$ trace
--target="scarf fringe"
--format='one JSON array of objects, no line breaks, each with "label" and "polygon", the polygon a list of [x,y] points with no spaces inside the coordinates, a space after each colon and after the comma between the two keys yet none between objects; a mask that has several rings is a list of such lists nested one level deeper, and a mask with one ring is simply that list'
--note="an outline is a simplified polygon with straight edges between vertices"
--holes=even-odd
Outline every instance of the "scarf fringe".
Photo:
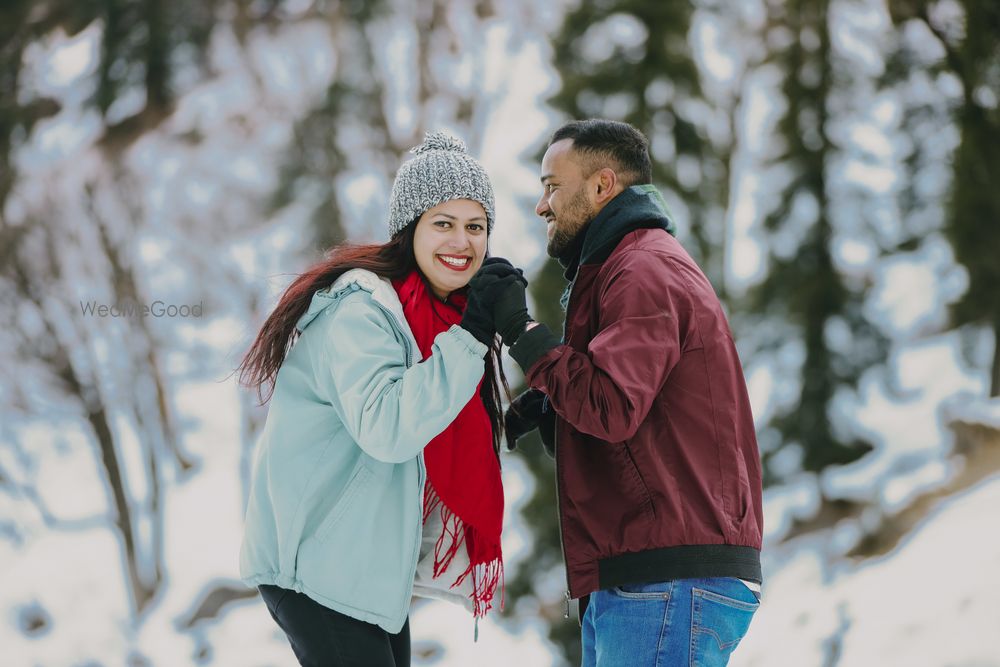
[{"label": "scarf fringe", "polygon": [[432,489],[428,488],[425,495],[423,522],[435,511],[439,512],[443,527],[442,532],[435,543],[434,554],[433,577],[437,578],[447,570],[465,539],[465,531],[461,519],[448,508]]},{"label": "scarf fringe", "polygon": [[504,589],[504,571],[502,559],[499,557],[489,562],[477,565],[471,565],[459,577],[452,587],[459,586],[471,573],[473,584],[473,614],[475,618],[484,617],[492,608],[492,602],[499,585],[501,592],[500,610],[505,608]]},{"label": "scarf fringe", "polygon": [[[435,544],[433,571],[433,578],[441,576],[450,566],[459,549],[465,542],[467,528],[459,517],[448,508],[429,485],[425,490],[423,517],[424,523],[435,510],[439,512],[443,525],[443,529]],[[471,562],[450,587],[454,588],[460,586],[471,574],[473,585],[472,597],[474,618],[484,617],[492,607],[492,601],[499,585],[501,589],[501,611],[505,606],[503,556],[498,556],[490,561],[476,564]]]}]

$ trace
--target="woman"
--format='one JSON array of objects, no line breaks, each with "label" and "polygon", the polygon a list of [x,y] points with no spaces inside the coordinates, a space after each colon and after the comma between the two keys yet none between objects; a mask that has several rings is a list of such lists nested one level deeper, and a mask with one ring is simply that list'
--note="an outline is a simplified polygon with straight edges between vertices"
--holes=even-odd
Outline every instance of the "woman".
[{"label": "woman", "polygon": [[[270,409],[256,454],[240,558],[241,578],[257,588],[302,665],[409,665],[408,609],[412,593],[463,603],[477,620],[489,610],[503,571],[500,541],[503,507],[498,454],[502,420],[499,386],[507,387],[497,363],[499,350],[489,305],[499,291],[522,277],[505,260],[484,261],[494,218],[494,196],[487,174],[460,141],[438,132],[412,151],[417,156],[402,165],[393,185],[389,216],[390,241],[384,245],[342,246],[297,279],[286,291],[240,366],[242,383],[258,388],[273,383]],[[461,293],[475,274],[480,288]]]}]

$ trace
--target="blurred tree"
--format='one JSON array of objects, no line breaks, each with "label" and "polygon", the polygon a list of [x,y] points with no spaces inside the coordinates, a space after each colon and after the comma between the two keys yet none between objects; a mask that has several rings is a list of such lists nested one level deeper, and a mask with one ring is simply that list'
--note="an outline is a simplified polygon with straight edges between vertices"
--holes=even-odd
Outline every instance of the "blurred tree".
[{"label": "blurred tree", "polygon": [[[91,101],[108,121],[103,140],[110,146],[123,147],[157,124],[169,113],[173,99],[172,78],[174,66],[186,57],[200,63],[215,21],[216,2],[145,0],[139,3],[122,0],[87,0],[80,2],[62,0],[40,3],[23,0],[12,0],[0,6],[0,211],[16,177],[10,166],[10,151],[24,142],[37,121],[58,113],[59,105],[54,99],[38,96],[21,80],[25,51],[29,45],[58,31],[71,38],[95,23],[101,26],[101,47],[97,70],[97,84]],[[113,104],[134,91],[144,101],[129,112],[135,101],[130,100],[126,108],[109,116]]]},{"label": "blurred tree", "polygon": [[650,140],[654,183],[662,187],[679,221],[682,238],[690,238],[691,251],[719,291],[722,285],[725,211],[729,181],[727,159],[731,145],[727,114],[713,107],[702,90],[701,78],[689,38],[694,8],[692,3],[652,3],[641,0],[621,0],[617,2],[583,2],[566,16],[559,34],[553,39],[554,61],[563,85],[549,103],[570,118],[604,117],[629,122],[644,132]]},{"label": "blurred tree", "polygon": [[1000,7],[996,3],[968,0],[957,3],[960,12],[949,11],[956,4],[919,0],[892,0],[889,5],[894,22],[905,30],[908,23],[920,23],[942,46],[940,56],[928,64],[902,49],[897,61],[903,71],[894,73],[900,78],[920,69],[939,73],[943,68],[957,78],[961,86],[961,95],[955,101],[950,120],[958,127],[959,143],[952,160],[952,175],[944,229],[958,260],[968,272],[968,288],[953,308],[953,323],[957,326],[973,325],[986,326],[993,334],[994,350],[990,373],[990,396],[1000,396],[1000,290],[996,289],[1000,281],[1000,192],[995,185],[1000,179],[1000,153],[991,147],[1000,146]]},{"label": "blurred tree", "polygon": [[53,3],[49,12],[29,0],[11,0],[0,5],[0,213],[15,180],[10,156],[13,149],[23,143],[37,121],[59,112],[59,104],[50,98],[36,96],[26,99],[19,95],[25,50],[31,42],[62,23],[75,34],[93,20],[93,8],[84,3],[65,2],[56,9],[57,3]]},{"label": "blurred tree", "polygon": [[[769,159],[768,176],[779,187],[764,195],[765,208],[764,223],[768,261],[766,278],[752,289],[749,308],[760,316],[761,326],[777,332],[762,348],[794,362],[785,365],[798,368],[798,391],[771,421],[762,441],[766,483],[799,469],[818,471],[830,465],[850,463],[872,448],[856,435],[846,419],[836,417],[835,402],[852,393],[862,372],[885,359],[885,341],[862,314],[864,283],[849,282],[838,266],[834,248],[835,237],[851,230],[836,230],[837,209],[846,205],[835,188],[837,160],[844,147],[833,139],[834,115],[845,108],[853,75],[851,63],[834,51],[831,42],[831,0],[797,0],[787,3],[771,3],[766,35],[769,53],[768,64],[782,72],[780,113]],[[798,459],[790,465],[785,459],[778,472],[772,464],[778,453]]]},{"label": "blurred tree", "polygon": [[912,3],[894,0],[888,4],[895,25],[888,44],[885,69],[878,81],[879,88],[900,104],[897,141],[901,144],[901,183],[897,199],[900,210],[901,223],[886,240],[884,246],[888,252],[916,250],[926,238],[940,231],[946,214],[949,162],[953,147],[950,137],[954,128],[950,116],[955,94],[942,90],[952,77],[947,62],[927,39],[929,35],[924,21],[913,16]]},{"label": "blurred tree", "polygon": [[[114,524],[123,543],[123,564],[133,612],[140,613],[154,596],[163,580],[162,467],[173,463],[181,472],[193,467],[180,448],[157,339],[144,318],[125,319],[125,325],[98,332],[68,297],[85,277],[108,289],[109,303],[143,303],[143,289],[131,254],[136,231],[142,223],[131,190],[106,184],[114,203],[101,203],[97,186],[79,194],[89,225],[66,226],[65,212],[52,199],[16,222],[0,217],[0,276],[14,298],[5,304],[15,313],[41,323],[40,336],[16,330],[12,341],[18,354],[40,364],[41,382],[85,416],[110,496]],[[170,53],[186,44],[203,48],[212,24],[199,3],[165,3],[159,0],[136,3],[92,0],[86,2],[6,3],[0,10],[0,211],[17,183],[11,154],[27,141],[34,124],[61,111],[57,101],[36,95],[31,83],[22,80],[26,49],[58,32],[72,37],[94,23],[102,27],[102,47],[97,69],[96,93],[91,102],[106,118],[102,144],[113,172],[121,148],[166,116],[170,109]],[[140,91],[146,101],[139,112],[110,119],[113,102],[125,96],[126,85]],[[107,344],[121,353],[105,365],[94,363]],[[26,394],[20,394],[25,412],[48,409]],[[55,528],[63,524],[36,498],[43,517]],[[91,264],[80,273],[81,249],[100,269]],[[125,419],[135,431],[122,427],[118,420]],[[108,208],[123,207],[107,217]],[[130,469],[125,460],[139,463]]]},{"label": "blurred tree", "polygon": [[338,191],[338,184],[354,167],[359,156],[357,143],[350,149],[343,148],[360,134],[368,138],[374,131],[384,135],[387,123],[383,110],[384,81],[372,75],[375,45],[367,34],[375,20],[387,17],[391,2],[381,0],[368,3],[352,2],[339,5],[329,14],[330,30],[337,46],[337,70],[322,102],[296,123],[293,139],[285,153],[278,189],[273,193],[270,208],[272,214],[302,197],[302,193],[311,191],[314,203],[311,219],[313,251],[322,251],[346,240],[349,234],[342,219],[347,215]]},{"label": "blurred tree", "polygon": [[[94,18],[101,22],[101,48],[97,74],[97,84],[92,102],[101,112],[107,124],[104,142],[107,147],[119,152],[144,133],[154,128],[172,112],[175,98],[175,70],[189,59],[197,66],[204,66],[203,55],[221,6],[215,2],[144,0],[140,2],[121,0],[90,0]],[[265,3],[267,10],[273,11],[277,3]],[[236,6],[246,9],[239,1]]]},{"label": "blurred tree", "polygon": [[954,163],[955,173],[947,229],[958,259],[969,272],[969,289],[955,307],[956,324],[978,323],[992,328],[995,344],[991,374],[990,396],[1000,396],[1000,288],[1000,197],[1000,149],[1000,110],[997,105],[1000,92],[1000,7],[995,3],[970,0],[964,3],[966,10],[966,35],[956,50],[946,41],[946,48],[952,53],[963,88],[963,106],[956,114],[962,140]]},{"label": "blurred tree", "polygon": [[[312,255],[350,238],[383,236],[381,204],[352,211],[343,193],[357,178],[375,179],[371,200],[387,200],[390,180],[409,149],[422,141],[424,132],[449,127],[464,139],[474,155],[485,131],[484,122],[491,105],[502,96],[502,89],[490,88],[485,72],[486,60],[479,56],[489,26],[500,10],[493,2],[457,3],[440,0],[417,4],[395,0],[341,3],[325,13],[337,51],[337,70],[324,98],[297,123],[282,165],[280,183],[272,198],[271,213],[295,202],[309,201],[312,212]],[[389,43],[407,44],[406,52],[386,50]]]}]

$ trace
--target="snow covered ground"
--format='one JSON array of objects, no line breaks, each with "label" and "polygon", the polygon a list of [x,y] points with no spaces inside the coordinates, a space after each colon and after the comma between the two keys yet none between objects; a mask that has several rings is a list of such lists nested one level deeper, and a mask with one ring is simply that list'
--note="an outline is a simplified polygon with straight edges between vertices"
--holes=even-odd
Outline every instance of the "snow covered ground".
[{"label": "snow covered ground", "polygon": [[774,666],[903,667],[984,667],[1000,665],[1000,650],[995,636],[1000,627],[1000,537],[997,531],[996,511],[1000,504],[1000,475],[989,478],[966,492],[942,502],[890,555],[858,562],[825,563],[819,551],[803,539],[803,547],[765,573],[764,602],[744,642],[735,652],[732,667]]}]

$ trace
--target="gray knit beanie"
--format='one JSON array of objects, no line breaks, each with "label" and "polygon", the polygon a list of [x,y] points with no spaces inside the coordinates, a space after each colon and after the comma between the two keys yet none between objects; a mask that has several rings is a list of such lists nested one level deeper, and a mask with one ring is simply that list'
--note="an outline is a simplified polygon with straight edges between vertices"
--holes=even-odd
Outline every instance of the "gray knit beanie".
[{"label": "gray knit beanie", "polygon": [[388,223],[390,239],[428,210],[446,201],[457,199],[469,199],[480,203],[486,211],[488,233],[492,231],[494,220],[494,194],[489,178],[480,163],[468,154],[466,146],[462,141],[444,132],[433,132],[425,135],[424,142],[410,150],[417,156],[402,165],[397,173],[392,190],[389,209]]}]

